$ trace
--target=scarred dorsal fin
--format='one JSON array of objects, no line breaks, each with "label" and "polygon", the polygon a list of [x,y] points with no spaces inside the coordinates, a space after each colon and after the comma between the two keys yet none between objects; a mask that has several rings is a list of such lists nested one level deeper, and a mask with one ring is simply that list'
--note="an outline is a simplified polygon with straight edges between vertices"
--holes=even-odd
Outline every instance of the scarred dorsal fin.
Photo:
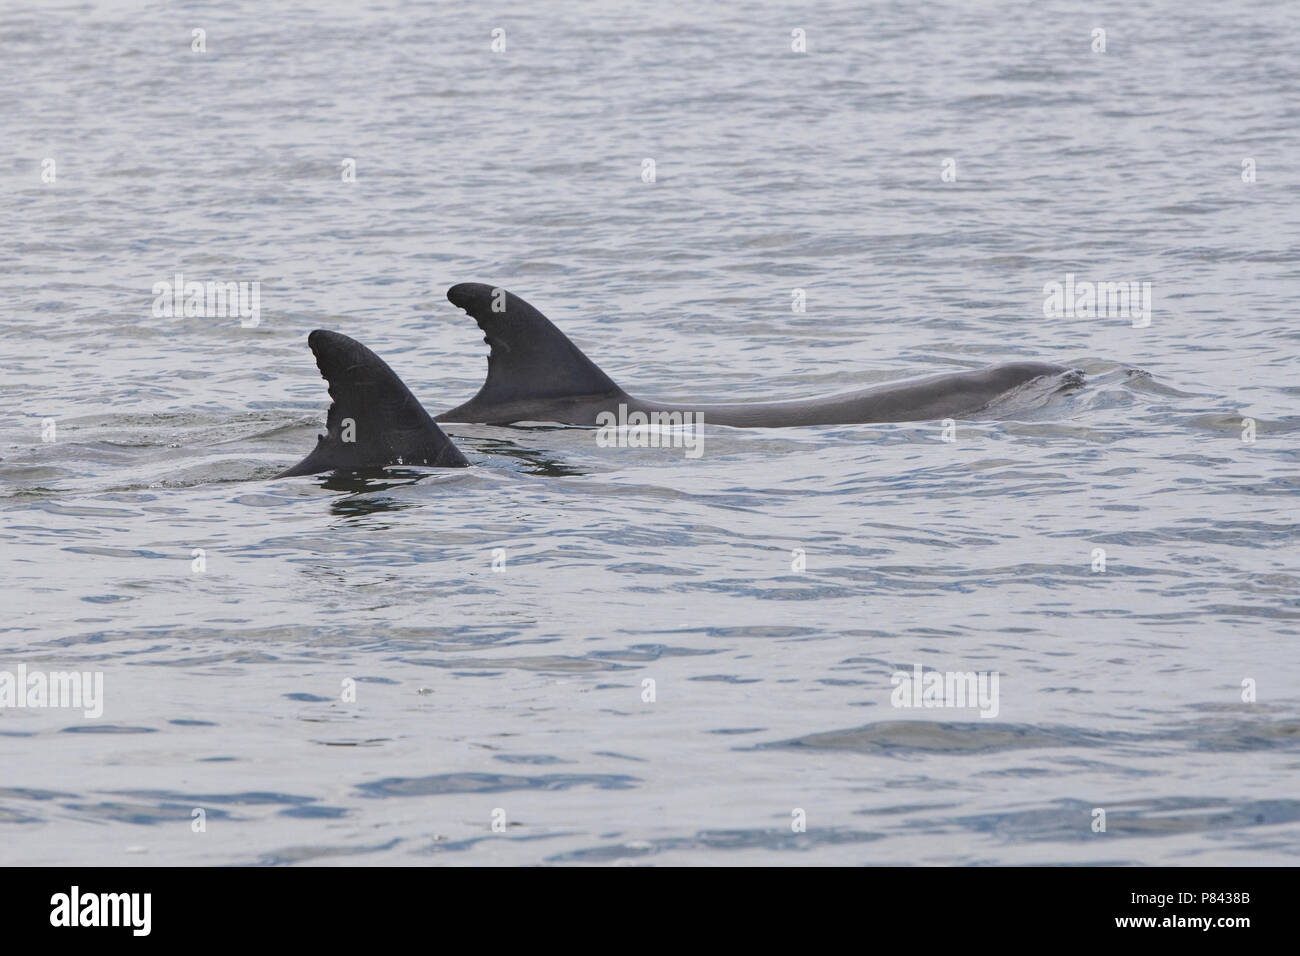
[{"label": "scarred dorsal fin", "polygon": [[522,299],[503,289],[480,283],[461,283],[448,290],[448,299],[475,319],[490,347],[487,379],[475,397],[457,408],[437,415],[439,421],[483,421],[476,413],[514,403],[585,396],[623,395],[620,387],[580,350],[538,310]]},{"label": "scarred dorsal fin", "polygon": [[301,462],[278,477],[285,477],[339,470],[363,470],[397,464],[439,467],[466,467],[469,463],[390,367],[367,347],[341,333],[316,329],[307,339],[322,375],[329,383],[329,393],[333,401],[328,411],[326,433],[320,436],[316,448]]}]

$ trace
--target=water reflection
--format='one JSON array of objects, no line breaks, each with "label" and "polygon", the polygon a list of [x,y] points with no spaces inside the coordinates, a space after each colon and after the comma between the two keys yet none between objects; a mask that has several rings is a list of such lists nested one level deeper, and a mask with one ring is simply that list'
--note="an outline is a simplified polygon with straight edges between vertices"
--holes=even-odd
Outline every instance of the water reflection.
[{"label": "water reflection", "polygon": [[412,486],[428,476],[428,472],[408,469],[390,468],[361,472],[353,471],[329,473],[320,480],[320,487],[326,490],[347,493],[346,497],[335,498],[330,504],[331,514],[343,517],[361,517],[378,513],[398,511],[413,507],[414,503],[380,493],[391,489]]},{"label": "water reflection", "polygon": [[[539,450],[535,447],[524,447],[510,438],[460,438],[462,444],[470,445],[484,454],[504,456],[516,462],[515,469],[524,474],[546,477],[569,477],[586,475],[590,472],[566,463],[552,456],[550,452]],[[553,433],[571,430],[548,426],[525,426],[522,430],[529,432]],[[543,434],[537,436],[537,441],[530,441],[530,446],[540,446],[548,443],[547,437]]]},{"label": "water reflection", "polygon": [[395,468],[377,468],[372,470],[358,471],[336,471],[321,476],[320,487],[327,490],[355,493],[366,493],[413,485],[434,472]]}]

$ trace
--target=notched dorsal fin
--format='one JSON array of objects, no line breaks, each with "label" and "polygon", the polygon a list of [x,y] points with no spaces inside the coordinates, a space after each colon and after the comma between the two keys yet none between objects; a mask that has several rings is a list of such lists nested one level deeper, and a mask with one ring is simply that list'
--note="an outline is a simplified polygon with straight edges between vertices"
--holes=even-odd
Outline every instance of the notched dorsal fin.
[{"label": "notched dorsal fin", "polygon": [[390,367],[368,348],[342,333],[316,329],[307,339],[333,401],[328,411],[326,433],[320,436],[316,448],[304,460],[278,477],[284,477],[338,470],[361,470],[399,464],[438,467],[464,467],[469,463]]},{"label": "notched dorsal fin", "polygon": [[479,283],[463,283],[451,287],[446,295],[450,301],[473,317],[484,333],[490,348],[487,379],[477,395],[464,405],[438,416],[442,421],[481,420],[476,418],[462,419],[455,417],[457,412],[542,399],[622,394],[621,389],[538,310],[522,299],[501,288]]}]

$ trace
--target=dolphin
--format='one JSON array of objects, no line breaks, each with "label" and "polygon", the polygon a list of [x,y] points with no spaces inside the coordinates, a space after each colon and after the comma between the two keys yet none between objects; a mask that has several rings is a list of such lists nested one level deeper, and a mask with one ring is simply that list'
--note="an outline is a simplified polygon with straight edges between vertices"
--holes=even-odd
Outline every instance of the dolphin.
[{"label": "dolphin", "polygon": [[596,427],[603,412],[622,420],[619,411],[652,414],[694,413],[707,423],[744,427],[766,427],[916,421],[970,417],[1002,396],[1040,378],[1055,379],[1057,389],[1082,383],[1082,371],[1043,362],[1013,362],[980,369],[915,378],[826,396],[795,400],[716,404],[653,401],[631,397],[581,351],[540,311],[507,290],[480,283],[462,283],[449,288],[448,299],[476,320],[490,349],[486,382],[471,400],[435,416],[437,422],[499,424],[532,421]]},{"label": "dolphin", "polygon": [[326,433],[319,436],[315,449],[305,458],[276,478],[316,474],[328,471],[362,471],[392,465],[443,467],[467,467],[469,462],[433,420],[393,370],[367,347],[343,334],[325,330],[312,331],[307,339],[333,401],[327,413]]}]

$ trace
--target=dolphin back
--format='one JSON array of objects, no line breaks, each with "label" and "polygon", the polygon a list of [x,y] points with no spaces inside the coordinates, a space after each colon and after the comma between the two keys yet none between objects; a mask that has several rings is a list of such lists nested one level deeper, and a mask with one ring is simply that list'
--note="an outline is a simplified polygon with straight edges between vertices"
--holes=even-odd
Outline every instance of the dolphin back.
[{"label": "dolphin back", "polygon": [[712,404],[656,401],[630,397],[539,311],[509,291],[479,283],[453,285],[447,294],[450,301],[472,315],[491,347],[487,380],[472,400],[437,416],[437,421],[494,424],[535,421],[594,427],[615,410],[670,414],[691,412],[710,424],[738,427],[770,427],[915,421],[971,417],[992,407],[1008,408],[1007,402],[1026,394],[1026,387],[1034,383],[1045,395],[1080,383],[1081,372],[1050,363],[1019,362],[886,383],[840,394],[792,400]]}]

